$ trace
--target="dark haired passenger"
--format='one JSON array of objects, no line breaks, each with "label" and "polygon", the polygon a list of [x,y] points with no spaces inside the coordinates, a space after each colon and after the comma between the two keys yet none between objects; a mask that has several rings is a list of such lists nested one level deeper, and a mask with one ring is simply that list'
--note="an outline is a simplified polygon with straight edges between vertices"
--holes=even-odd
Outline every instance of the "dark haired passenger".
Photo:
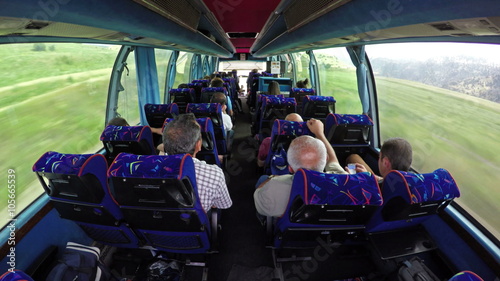
[{"label": "dark haired passenger", "polygon": [[227,108],[226,101],[227,98],[225,94],[220,92],[215,92],[211,98],[211,103],[217,103],[221,104],[222,110],[222,117],[224,125],[225,130],[228,131],[232,130],[233,126],[231,118],[226,112]]},{"label": "dark haired passenger", "polygon": [[[385,141],[382,146],[379,154],[378,165],[380,176],[375,175],[379,183],[383,183],[383,178],[392,170],[409,171],[412,161],[412,146],[408,141],[402,138],[390,138]],[[347,158],[347,163],[355,163],[356,167],[356,172],[370,172],[374,174],[372,170],[360,156],[354,153]]]},{"label": "dark haired passenger", "polygon": [[271,81],[268,86],[268,89],[267,94],[270,95],[277,95],[281,94],[280,89],[279,83],[275,81]]},{"label": "dark haired passenger", "polygon": [[227,209],[233,204],[227,188],[223,171],[216,165],[212,165],[195,158],[197,153],[201,150],[202,143],[200,127],[193,114],[180,114],[166,125],[163,134],[163,143],[166,154],[171,155],[188,153],[192,155],[195,168],[196,181],[199,197],[204,210],[208,212],[214,207],[221,209]]},{"label": "dark haired passenger", "polygon": [[307,77],[306,79],[298,81],[296,84],[296,87],[299,88],[307,88],[309,83],[309,81]]},{"label": "dark haired passenger", "polygon": [[129,126],[129,125],[125,118],[119,117],[115,117],[108,121],[107,126],[111,125],[116,126]]},{"label": "dark haired passenger", "polygon": [[[224,81],[220,78],[216,77],[210,81],[210,87],[224,87]],[[226,112],[230,115],[232,116],[233,114],[232,105],[231,101],[229,97],[226,97],[226,105],[227,107]]]}]

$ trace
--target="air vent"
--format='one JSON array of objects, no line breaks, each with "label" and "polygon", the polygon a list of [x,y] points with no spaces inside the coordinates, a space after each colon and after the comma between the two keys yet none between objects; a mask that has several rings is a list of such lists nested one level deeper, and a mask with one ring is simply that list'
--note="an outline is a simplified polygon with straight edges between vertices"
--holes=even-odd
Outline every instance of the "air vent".
[{"label": "air vent", "polygon": [[225,34],[227,34],[229,38],[233,39],[236,38],[256,38],[258,34],[259,33],[253,32],[229,32]]},{"label": "air vent", "polygon": [[311,0],[309,1],[296,1],[293,3],[283,12],[287,27],[288,31],[292,31],[309,22],[347,3],[352,0],[338,0],[334,1],[330,0]]},{"label": "air vent", "polygon": [[201,15],[201,13],[187,0],[133,0],[137,3],[183,26],[192,29],[194,32],[197,29]]},{"label": "air vent", "polygon": [[454,26],[448,23],[437,23],[435,24],[431,24],[431,26],[441,31],[452,31],[457,30]]}]

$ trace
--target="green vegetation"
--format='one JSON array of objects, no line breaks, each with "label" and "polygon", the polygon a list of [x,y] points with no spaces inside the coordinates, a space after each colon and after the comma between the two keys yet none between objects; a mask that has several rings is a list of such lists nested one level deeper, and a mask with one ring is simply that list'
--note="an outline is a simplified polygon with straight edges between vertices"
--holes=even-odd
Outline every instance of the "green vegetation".
[{"label": "green vegetation", "polygon": [[[0,80],[0,121],[3,125],[3,133],[5,137],[0,139],[1,152],[3,160],[0,164],[0,170],[5,171],[10,168],[16,170],[17,207],[18,211],[44,191],[36,181],[35,175],[31,170],[32,166],[43,153],[52,150],[65,153],[93,153],[101,147],[99,139],[104,123],[108,85],[111,70],[117,51],[116,47],[111,48],[91,45],[67,44],[58,44],[55,52],[35,49],[32,44],[18,44],[14,46],[7,45],[0,48],[0,55],[4,59],[0,67],[0,72],[9,78]],[[0,206],[5,207],[7,200],[7,192],[0,192]],[[9,218],[4,217],[2,224]],[[15,71],[11,68],[15,65]]]},{"label": "green vegetation", "polygon": [[496,177],[500,172],[500,154],[492,153],[498,146],[498,133],[500,129],[500,104],[439,88],[405,80],[377,77],[381,131],[382,139],[399,136],[408,139],[414,147],[414,158],[413,167],[422,172],[430,172],[438,168],[444,168],[450,171],[461,189],[461,197],[458,201],[465,207],[486,220],[492,230],[500,230],[500,218],[490,214],[500,212],[500,207],[497,203],[500,199],[500,193]]}]

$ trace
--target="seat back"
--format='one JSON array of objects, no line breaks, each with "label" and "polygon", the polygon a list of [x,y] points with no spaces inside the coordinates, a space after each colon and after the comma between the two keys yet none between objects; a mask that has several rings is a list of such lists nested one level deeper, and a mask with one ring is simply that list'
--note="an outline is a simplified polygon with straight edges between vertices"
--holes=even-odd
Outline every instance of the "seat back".
[{"label": "seat back", "polygon": [[421,174],[399,171],[392,171],[385,176],[382,188],[382,192],[384,199],[384,204],[380,210],[378,210],[370,222],[367,229],[370,232],[377,232],[405,228],[417,225],[444,209],[453,199],[460,196],[460,191],[455,181],[449,172],[444,169],[438,169],[431,173]]},{"label": "seat back", "polygon": [[356,238],[364,234],[365,225],[378,207],[382,205],[383,201],[379,186],[374,175],[369,173],[347,174],[329,174],[303,169],[299,169],[294,176],[288,205],[283,216],[277,219],[274,232],[274,246],[279,248],[294,247],[313,247],[317,245],[317,238],[321,237],[328,243],[335,241],[343,241],[348,238]]},{"label": "seat back", "polygon": [[227,96],[226,97],[228,96],[228,92],[226,88],[224,87],[205,87],[201,89],[201,98],[200,102],[203,103],[210,103],[212,97],[214,93],[219,92],[223,93]]},{"label": "seat back", "polygon": [[275,119],[284,119],[290,113],[296,113],[296,103],[295,99],[291,98],[286,98],[275,96],[265,96],[262,102],[260,119],[259,134],[259,139],[263,140],[265,138],[270,136],[273,124]]},{"label": "seat back", "polygon": [[265,164],[265,173],[275,175],[290,174],[288,167],[287,157],[286,153],[292,140],[301,135],[313,135],[307,126],[307,122],[298,122],[276,119],[273,124],[271,135],[271,143]]},{"label": "seat back", "polygon": [[177,103],[172,103],[168,104],[145,104],[144,109],[147,121],[150,127],[157,128],[161,128],[166,118],[173,118],[179,114],[179,109]]},{"label": "seat back", "polygon": [[134,230],[145,240],[147,244],[159,250],[178,253],[206,253],[210,248],[210,240],[211,230],[209,220],[201,205],[198,194],[196,183],[194,163],[190,155],[172,155],[168,156],[152,155],[136,155],[125,153],[120,153],[109,169],[108,174],[111,193],[123,212],[125,219]]},{"label": "seat back", "polygon": [[450,278],[448,281],[483,281],[483,279],[475,273],[470,271],[461,271]]},{"label": "seat back", "polygon": [[[197,118],[196,120],[200,126],[201,131],[202,145],[201,150],[196,154],[196,158],[204,161],[209,164],[214,164],[222,168],[222,165],[218,157],[217,144],[215,137],[214,126],[213,128],[213,123],[210,118],[206,117],[207,118]],[[168,118],[165,121],[163,128],[170,122],[174,119]]]},{"label": "seat back", "polygon": [[[194,90],[194,101],[192,102],[199,103],[201,99],[201,89],[203,88],[203,84],[201,83],[187,83],[188,87]],[[181,113],[184,113],[186,111],[181,111]]]},{"label": "seat back", "polygon": [[209,164],[215,164],[222,168],[218,155],[217,145],[213,123],[210,118],[197,118],[197,121],[200,126],[201,130],[202,140],[202,146],[201,150],[196,154],[196,158],[204,161]]},{"label": "seat back", "polygon": [[118,154],[122,152],[126,152],[136,154],[147,155],[156,154],[156,150],[153,143],[153,139],[151,129],[149,126],[117,126],[109,125],[104,130],[100,138],[104,145],[106,153],[106,158],[108,159],[108,163],[111,163]]},{"label": "seat back", "polygon": [[137,247],[139,243],[137,237],[123,223],[123,215],[109,193],[106,176],[108,166],[105,157],[100,154],[65,154],[51,151],[44,154],[34,165],[32,169],[36,174],[43,188],[62,218],[74,221],[93,239],[100,242],[121,247]]},{"label": "seat back", "polygon": [[184,113],[186,107],[188,103],[192,103],[195,102],[195,89],[191,88],[181,88],[177,89],[172,89],[169,91],[170,97],[170,101],[171,103],[175,103],[177,104],[179,113]]},{"label": "seat back", "polygon": [[303,100],[302,105],[302,117],[306,120],[313,118],[325,121],[329,114],[335,113],[335,106],[336,100],[331,96],[316,96],[306,95]]},{"label": "seat back", "polygon": [[[171,103],[169,104],[146,104],[144,107],[146,118],[148,123],[151,128],[161,128],[166,118],[172,118],[178,115],[179,111],[178,107],[176,103]],[[153,134],[153,142],[155,148],[162,142],[162,136],[158,134]]]},{"label": "seat back", "polygon": [[303,101],[304,97],[308,95],[315,96],[316,94],[315,90],[311,88],[291,88],[289,96],[291,98],[295,98],[297,103],[298,108],[302,108]]},{"label": "seat back", "polygon": [[189,104],[186,110],[188,114],[189,113],[193,113],[197,118],[203,118],[208,117],[212,120],[217,146],[217,150],[219,154],[228,154],[227,140],[227,136],[226,131],[224,127],[222,115],[222,108],[220,104],[216,103],[197,103],[195,104]]},{"label": "seat back", "polygon": [[363,155],[370,145],[370,133],[373,126],[373,122],[368,115],[344,114],[328,114],[325,123],[325,134],[328,140],[334,148],[339,159],[344,159],[349,155],[354,153]]},{"label": "seat back", "polygon": [[210,82],[210,80],[208,79],[195,79],[194,81],[193,79],[191,83],[194,83],[201,84],[202,87],[208,87],[208,86]]}]

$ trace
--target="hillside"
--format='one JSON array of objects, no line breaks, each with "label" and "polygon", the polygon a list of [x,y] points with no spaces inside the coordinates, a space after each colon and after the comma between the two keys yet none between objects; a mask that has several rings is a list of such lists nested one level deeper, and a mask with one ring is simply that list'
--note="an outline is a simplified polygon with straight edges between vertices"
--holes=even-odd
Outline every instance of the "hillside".
[{"label": "hillside", "polygon": [[[492,64],[487,61],[482,61],[472,57],[461,59],[460,60],[453,57],[443,57],[438,60],[434,59],[430,59],[422,61],[411,61],[397,60],[385,58],[378,58],[371,61],[373,69],[379,76],[390,77],[420,82],[429,85],[451,90],[473,96],[496,102],[500,102],[500,65],[496,65]],[[442,72],[443,66],[446,66],[447,72]]]}]

